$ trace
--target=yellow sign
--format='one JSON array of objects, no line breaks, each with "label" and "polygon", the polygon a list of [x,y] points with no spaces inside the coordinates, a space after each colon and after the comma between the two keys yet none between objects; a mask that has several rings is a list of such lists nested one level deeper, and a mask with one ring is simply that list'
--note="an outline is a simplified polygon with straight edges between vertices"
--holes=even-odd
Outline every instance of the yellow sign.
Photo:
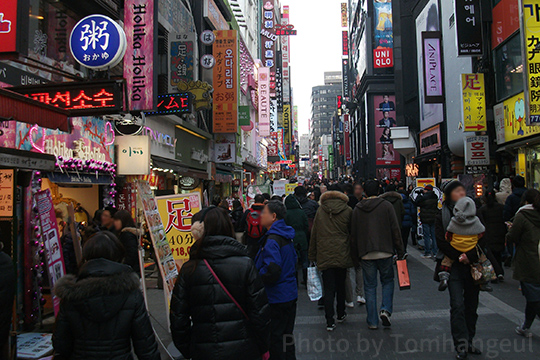
[{"label": "yellow sign", "polygon": [[487,130],[486,115],[486,104],[485,93],[484,74],[478,73],[473,74],[461,74],[462,88],[464,131],[482,131]]},{"label": "yellow sign", "polygon": [[525,118],[525,106],[524,93],[521,93],[503,102],[504,106],[504,142],[507,142],[523,138],[540,133],[540,127],[526,125]]},{"label": "yellow sign", "polygon": [[292,184],[286,184],[285,187],[285,192],[287,196],[294,193],[295,188],[298,186],[298,183],[294,183]]},{"label": "yellow sign", "polygon": [[435,178],[417,178],[416,181],[416,187],[425,187],[426,185],[430,185],[434,187],[436,186],[436,183]]},{"label": "yellow sign", "polygon": [[526,52],[527,64],[526,68],[527,74],[527,91],[529,106],[529,119],[528,124],[540,125],[540,6],[537,0],[523,0],[523,18]]},{"label": "yellow sign", "polygon": [[347,6],[347,3],[341,3],[341,26],[345,29],[348,25]]},{"label": "yellow sign", "polygon": [[191,193],[157,197],[156,198],[159,214],[164,225],[165,233],[171,249],[174,258],[180,266],[189,259],[189,254],[191,247],[195,241],[191,232],[191,217],[202,209],[201,199],[199,191]]},{"label": "yellow sign", "polygon": [[12,217],[14,208],[14,169],[0,169],[0,217]]}]

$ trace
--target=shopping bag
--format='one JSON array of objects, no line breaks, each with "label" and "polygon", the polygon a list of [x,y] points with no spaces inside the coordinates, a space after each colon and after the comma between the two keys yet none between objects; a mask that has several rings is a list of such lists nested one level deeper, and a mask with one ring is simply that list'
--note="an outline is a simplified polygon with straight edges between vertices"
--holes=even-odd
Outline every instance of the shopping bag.
[{"label": "shopping bag", "polygon": [[320,273],[316,266],[311,266],[313,267],[308,267],[307,272],[307,289],[308,295],[311,301],[317,301],[322,298],[323,294],[322,281],[321,283]]},{"label": "shopping bag", "polygon": [[411,285],[410,280],[407,263],[406,260],[397,260],[396,262],[398,274],[399,287],[401,291],[402,290],[410,289]]}]

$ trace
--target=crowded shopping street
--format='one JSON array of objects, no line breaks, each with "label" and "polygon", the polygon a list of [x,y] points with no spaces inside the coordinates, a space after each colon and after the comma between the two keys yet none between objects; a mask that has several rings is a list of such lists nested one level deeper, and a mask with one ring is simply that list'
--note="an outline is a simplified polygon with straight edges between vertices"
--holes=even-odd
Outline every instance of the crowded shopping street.
[{"label": "crowded shopping street", "polygon": [[139,360],[498,359],[537,359],[540,355],[540,0],[0,0],[0,360]]}]

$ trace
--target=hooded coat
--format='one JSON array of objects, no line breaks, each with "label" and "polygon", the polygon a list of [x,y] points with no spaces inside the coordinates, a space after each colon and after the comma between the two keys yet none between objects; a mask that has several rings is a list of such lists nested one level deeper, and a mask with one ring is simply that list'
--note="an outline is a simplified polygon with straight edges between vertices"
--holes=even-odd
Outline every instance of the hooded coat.
[{"label": "hooded coat", "polygon": [[420,209],[420,218],[422,223],[431,225],[435,224],[438,214],[439,214],[438,203],[439,200],[436,194],[432,190],[425,193],[426,194],[421,194],[416,200],[416,204]]},{"label": "hooded coat", "polygon": [[60,310],[56,320],[56,326],[53,336],[53,345],[56,359],[89,359],[133,360],[132,347],[139,360],[160,360],[160,355],[141,291],[139,279],[128,266],[104,259],[89,260],[82,266],[78,277],[67,275],[57,281],[54,292],[61,300]]},{"label": "hooded coat", "polygon": [[512,226],[506,236],[507,240],[516,244],[516,251],[513,260],[513,267],[514,269],[513,278],[522,282],[540,285],[540,264],[539,245],[540,219],[540,212],[534,209],[530,209],[522,208],[515,216]]},{"label": "hooded coat", "polygon": [[296,272],[297,254],[294,245],[293,240],[295,236],[295,230],[286,224],[284,219],[274,222],[272,226],[260,240],[260,249],[255,259],[255,264],[263,280],[270,305],[289,302],[297,299],[298,295],[296,276]]},{"label": "hooded coat", "polygon": [[305,213],[309,220],[310,219],[314,219],[316,214],[319,207],[319,205],[317,202],[306,197],[297,197],[302,209]]},{"label": "hooded coat", "polygon": [[352,256],[356,263],[363,257],[369,253],[377,252],[393,254],[395,249],[400,257],[404,254],[400,225],[392,205],[387,201],[381,198],[372,197],[359,202],[355,208],[352,217],[351,240]]},{"label": "hooded coat", "polygon": [[504,214],[505,221],[511,221],[519,209],[521,203],[521,199],[523,195],[527,189],[524,187],[520,188],[514,188],[511,193],[507,198],[505,204],[504,210]]},{"label": "hooded coat", "polygon": [[[269,327],[270,317],[268,301],[263,284],[244,246],[234,239],[224,236],[210,236],[196,243],[199,248],[197,257],[193,258],[195,251],[192,247],[192,258],[182,267],[173,291],[170,312],[171,331],[174,343],[186,359],[255,360],[268,350],[269,342]],[[248,315],[249,322],[231,299],[221,287],[202,259],[206,259],[223,284]]]},{"label": "hooded coat", "polygon": [[349,268],[353,266],[350,251],[350,233],[352,209],[348,205],[349,198],[343,193],[336,191],[327,191],[322,195],[320,200],[321,204],[315,218],[312,230],[309,251],[309,260],[317,262],[317,267],[322,271],[331,268]]},{"label": "hooded coat", "polygon": [[396,214],[399,223],[401,227],[401,224],[405,216],[405,210],[402,197],[401,194],[395,191],[389,191],[379,196],[382,198],[390,202],[392,205]]},{"label": "hooded coat", "polygon": [[500,183],[499,187],[499,191],[496,195],[496,199],[499,204],[505,205],[506,200],[511,193],[512,193],[512,189],[511,180],[508,178],[503,178]]},{"label": "hooded coat", "polygon": [[118,238],[123,245],[125,249],[125,255],[124,264],[131,266],[135,273],[140,276],[139,251],[139,233],[138,229],[130,227],[126,227],[121,230],[118,236]]},{"label": "hooded coat", "polygon": [[287,209],[287,212],[285,220],[286,224],[292,227],[295,231],[294,243],[297,250],[300,251],[307,251],[308,247],[308,232],[309,230],[308,219],[305,213],[302,209],[300,204],[297,200],[295,196],[291,194],[285,198],[285,205]]}]

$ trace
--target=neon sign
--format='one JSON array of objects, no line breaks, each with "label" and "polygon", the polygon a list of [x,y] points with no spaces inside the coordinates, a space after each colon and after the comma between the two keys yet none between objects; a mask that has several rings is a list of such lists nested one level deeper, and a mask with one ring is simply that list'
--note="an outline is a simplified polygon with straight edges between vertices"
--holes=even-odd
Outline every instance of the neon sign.
[{"label": "neon sign", "polygon": [[186,113],[191,113],[192,109],[192,103],[191,98],[189,93],[177,93],[173,94],[159,95],[158,100],[157,111],[153,112],[144,112],[149,115],[158,114]]},{"label": "neon sign", "polygon": [[276,24],[274,30],[275,28],[275,35],[278,36],[282,36],[297,35],[297,30],[294,29],[294,25],[290,24],[283,25],[281,24]]}]

